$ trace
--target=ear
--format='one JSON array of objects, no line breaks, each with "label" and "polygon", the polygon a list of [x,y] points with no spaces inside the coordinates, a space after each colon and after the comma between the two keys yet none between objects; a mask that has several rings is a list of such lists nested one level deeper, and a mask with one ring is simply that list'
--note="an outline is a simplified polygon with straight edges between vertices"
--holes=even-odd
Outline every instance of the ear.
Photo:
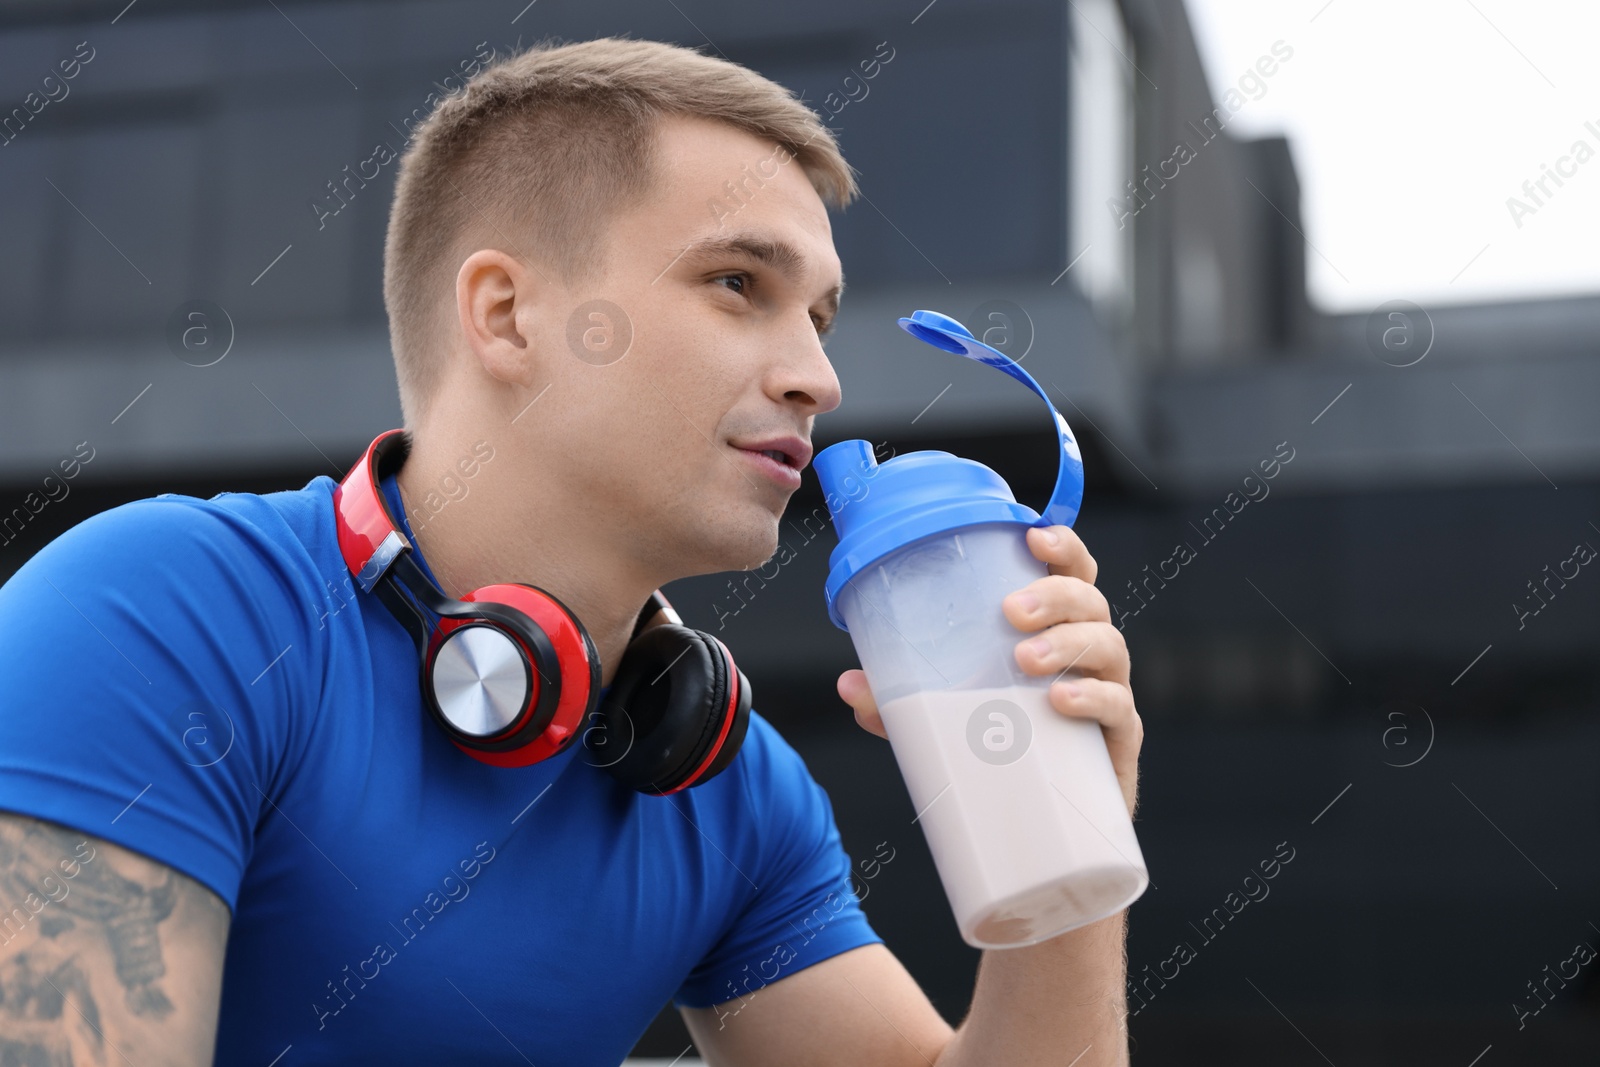
[{"label": "ear", "polygon": [[466,258],[457,274],[455,289],[459,323],[468,348],[486,372],[501,381],[528,386],[532,384],[534,347],[530,343],[537,292],[535,276],[515,257],[496,249],[479,249]]}]

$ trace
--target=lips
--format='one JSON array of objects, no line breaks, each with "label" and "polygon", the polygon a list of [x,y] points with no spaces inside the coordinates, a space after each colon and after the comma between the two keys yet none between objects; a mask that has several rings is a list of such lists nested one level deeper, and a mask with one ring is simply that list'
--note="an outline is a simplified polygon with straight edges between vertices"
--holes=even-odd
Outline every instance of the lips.
[{"label": "lips", "polygon": [[771,437],[757,440],[730,442],[737,448],[762,454],[798,472],[808,464],[812,455],[812,447],[809,442],[802,438],[790,435],[781,437]]},{"label": "lips", "polygon": [[736,448],[753,470],[758,472],[786,491],[791,492],[800,486],[802,477],[800,469],[780,459],[774,458],[774,454],[783,455],[779,450],[756,450],[745,448]]}]

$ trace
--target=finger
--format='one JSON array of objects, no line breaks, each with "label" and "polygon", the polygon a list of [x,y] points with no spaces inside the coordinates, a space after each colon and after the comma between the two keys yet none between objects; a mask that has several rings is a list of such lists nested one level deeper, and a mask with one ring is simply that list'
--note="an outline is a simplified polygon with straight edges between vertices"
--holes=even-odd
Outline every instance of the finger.
[{"label": "finger", "polygon": [[[1040,528],[1029,528],[1027,532],[1028,547],[1035,557],[1049,564],[1049,573],[1072,576],[1093,584],[1097,576],[1098,566],[1077,534],[1069,527],[1061,525]],[[1056,539],[1053,543],[1048,537],[1055,534]]]},{"label": "finger", "polygon": [[1144,729],[1129,686],[1091,677],[1057,682],[1051,686],[1048,694],[1052,708],[1069,717],[1092,719],[1101,725],[1110,757],[1131,815],[1137,804],[1138,759],[1144,737]]},{"label": "finger", "polygon": [[841,673],[837,683],[837,690],[841,699],[852,707],[857,723],[866,731],[887,740],[887,734],[864,672],[858,668]]},{"label": "finger", "polygon": [[1105,596],[1091,584],[1079,578],[1053,574],[1040,578],[1006,597],[1002,604],[1003,614],[1016,628],[1032,632],[1062,622],[1111,621],[1109,605]]},{"label": "finger", "polygon": [[1019,642],[1013,652],[1017,663],[1027,674],[1042,675],[1066,671],[1124,684],[1129,681],[1129,655],[1122,632],[1108,622],[1097,621],[1058,624]]}]

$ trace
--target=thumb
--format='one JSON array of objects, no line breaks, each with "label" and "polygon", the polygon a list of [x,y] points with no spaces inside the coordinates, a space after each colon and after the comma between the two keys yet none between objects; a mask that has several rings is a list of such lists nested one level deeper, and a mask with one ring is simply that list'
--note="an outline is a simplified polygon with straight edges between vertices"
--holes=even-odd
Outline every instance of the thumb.
[{"label": "thumb", "polygon": [[864,672],[858,668],[841,673],[837,683],[837,690],[841,698],[854,709],[857,724],[873,735],[887,739],[887,734]]}]

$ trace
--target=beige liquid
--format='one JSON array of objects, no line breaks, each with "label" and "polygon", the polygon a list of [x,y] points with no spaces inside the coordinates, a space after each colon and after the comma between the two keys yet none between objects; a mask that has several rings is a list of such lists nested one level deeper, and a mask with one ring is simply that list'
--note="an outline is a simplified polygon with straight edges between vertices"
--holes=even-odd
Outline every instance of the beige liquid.
[{"label": "beige liquid", "polygon": [[[1140,897],[1148,881],[1143,858],[1098,723],[1068,718],[1051,707],[1044,688],[1007,687],[971,690],[927,692],[890,701],[880,709],[886,729],[963,938],[977,948],[1029,945],[1110,915]],[[988,708],[1002,713],[999,719],[978,710],[993,701],[1010,702]]]}]

